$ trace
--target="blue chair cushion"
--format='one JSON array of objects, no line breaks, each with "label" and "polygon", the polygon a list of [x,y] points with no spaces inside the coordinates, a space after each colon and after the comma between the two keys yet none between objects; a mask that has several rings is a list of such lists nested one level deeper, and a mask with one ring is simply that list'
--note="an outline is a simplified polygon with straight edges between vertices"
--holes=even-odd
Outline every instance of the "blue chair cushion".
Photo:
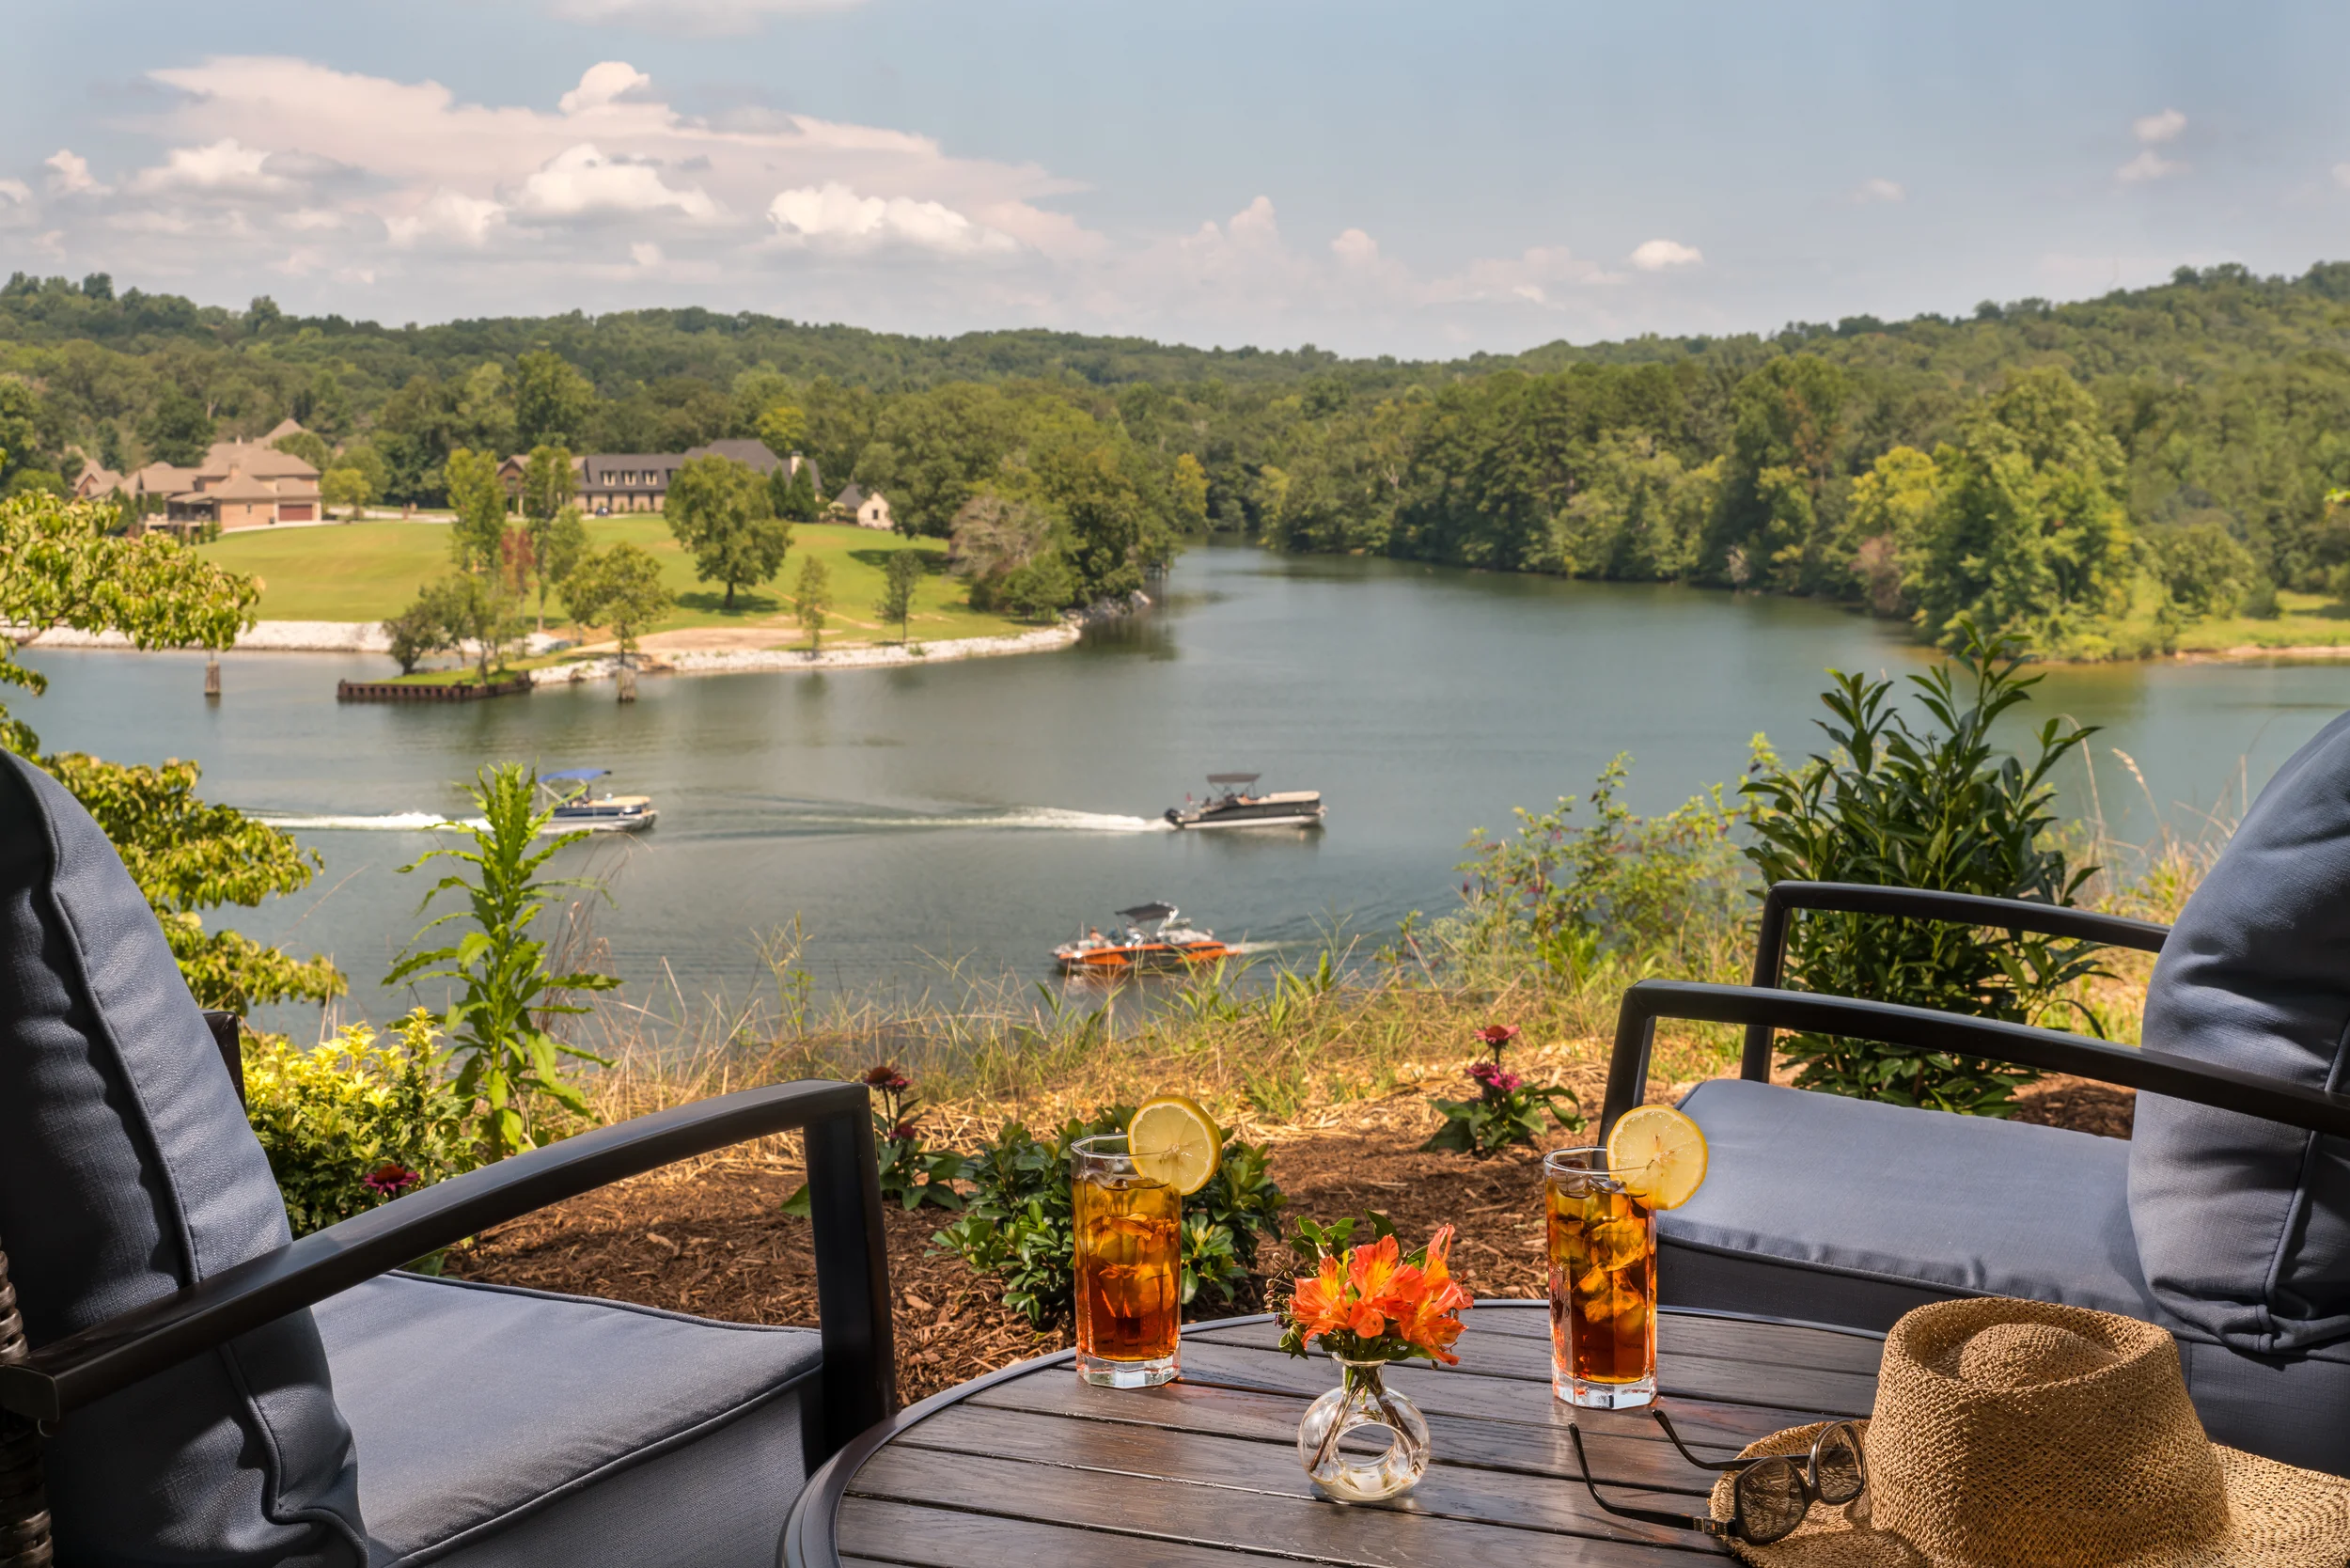
[{"label": "blue chair cushion", "polygon": [[433,1562],[509,1568],[574,1568],[581,1562],[625,1562],[635,1568],[772,1568],[781,1525],[806,1477],[800,1418],[815,1393],[821,1341],[812,1330],[721,1324],[643,1308],[496,1286],[392,1274],[324,1301],[316,1309],[340,1403],[355,1433],[372,1568]]},{"label": "blue chair cushion", "polygon": [[[2315,1089],[2342,1090],[2350,1029],[2350,714],[2334,720],[2278,771],[2185,908],[2163,947],[2147,996],[2141,1038],[2144,1045]],[[2342,1141],[2191,1103],[2142,1094],[2137,1109],[2129,1172],[2129,1206],[2153,1292],[2179,1318],[2239,1350],[2287,1353],[2350,1335],[2350,1150]]]},{"label": "blue chair cushion", "polygon": [[[159,924],[94,821],[51,776],[20,758],[0,752],[0,1231],[31,1342],[37,1347],[215,1275],[290,1240],[281,1200],[201,1014],[173,960]],[[83,1564],[356,1565],[366,1558],[351,1436],[330,1392],[325,1356],[309,1312],[297,1312],[66,1418],[50,1445],[46,1473],[59,1561]]]},{"label": "blue chair cushion", "polygon": [[1659,1214],[1659,1295],[1663,1303],[1883,1330],[1913,1307],[1966,1295],[2002,1294],[2078,1305],[2156,1322],[2174,1333],[2198,1412],[2214,1438],[2283,1462],[2350,1476],[2350,1342],[2286,1356],[2254,1356],[2226,1345],[2169,1313],[2142,1277],[2127,1200],[2129,1144],[2069,1131],[1903,1107],[1733,1079],[1701,1083],[1682,1104],[1706,1133],[1711,1152],[1708,1181],[1686,1206]]}]

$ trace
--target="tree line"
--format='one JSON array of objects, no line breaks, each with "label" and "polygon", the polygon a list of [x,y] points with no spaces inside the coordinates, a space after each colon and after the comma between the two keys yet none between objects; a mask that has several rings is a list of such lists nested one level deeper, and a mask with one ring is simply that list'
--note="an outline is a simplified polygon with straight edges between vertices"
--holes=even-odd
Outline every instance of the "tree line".
[{"label": "tree line", "polygon": [[[312,432],[337,498],[454,504],[453,453],[676,450],[750,434],[807,452],[828,494],[851,480],[886,494],[901,529],[948,539],[979,604],[1036,616],[1132,589],[1187,536],[1224,528],[1287,550],[1351,552],[1613,580],[1677,581],[1850,600],[1945,641],[1958,618],[2076,656],[2146,652],[2198,617],[2273,613],[2279,589],[2340,595],[2350,587],[2350,519],[2330,498],[2350,481],[2350,263],[2323,263],[2290,280],[2221,265],[2077,304],[1986,303],[1966,316],[1796,323],[1770,336],[1640,339],[1436,363],[1183,348],[1043,332],[917,338],[689,309],[402,327],[285,315],[264,298],[240,313],[114,288],[110,279],[15,278],[0,290],[0,444],[12,453],[0,491],[62,487],[81,462],[189,461],[211,439],[260,432],[290,414]],[[770,494],[771,516],[809,503]]]}]

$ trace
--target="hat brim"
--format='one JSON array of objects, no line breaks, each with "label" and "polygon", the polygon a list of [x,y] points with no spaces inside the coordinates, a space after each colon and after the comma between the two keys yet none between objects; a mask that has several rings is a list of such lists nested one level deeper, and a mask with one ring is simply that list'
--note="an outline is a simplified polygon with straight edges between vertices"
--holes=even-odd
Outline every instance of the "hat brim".
[{"label": "hat brim", "polygon": [[[2214,1444],[2231,1502],[2230,1529],[2220,1538],[2185,1547],[2172,1544],[2149,1544],[2142,1552],[2112,1560],[2102,1568],[2342,1568],[2350,1559],[2350,1481],[2293,1466]],[[1781,1541],[1760,1546],[1733,1539],[1728,1543],[1738,1557],[1759,1568],[1987,1568],[1983,1562],[1923,1552],[1903,1536],[1870,1524],[1868,1493],[1855,1503],[1836,1508],[1815,1503],[1801,1527]],[[1746,1447],[1741,1457],[1806,1452],[1826,1422],[1778,1432]],[[1710,1506],[1715,1518],[1731,1518],[1731,1476],[1725,1475],[1716,1483]]]}]

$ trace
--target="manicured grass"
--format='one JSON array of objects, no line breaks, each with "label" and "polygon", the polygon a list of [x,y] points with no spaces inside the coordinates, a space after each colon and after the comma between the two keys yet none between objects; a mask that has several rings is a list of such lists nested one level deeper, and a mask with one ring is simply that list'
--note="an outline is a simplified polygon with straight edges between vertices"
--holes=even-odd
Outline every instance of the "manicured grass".
[{"label": "manicured grass", "polygon": [[[739,592],[734,612],[722,611],[723,588],[697,581],[692,562],[657,514],[588,520],[588,538],[598,549],[623,540],[649,550],[663,565],[665,583],[680,600],[679,608],[655,630],[742,626],[774,634],[765,646],[803,646],[806,640],[786,602],[803,558],[819,558],[830,572],[833,606],[823,639],[826,646],[897,640],[898,629],[881,624],[876,606],[883,590],[883,565],[890,555],[907,548],[922,552],[930,571],[917,587],[911,635],[928,641],[1005,635],[1029,629],[1009,619],[970,609],[965,584],[945,573],[945,543],[837,525],[795,525],[791,553],[776,581]],[[448,570],[446,524],[384,522],[239,531],[200,548],[211,560],[262,579],[261,617],[281,619],[372,620],[394,615],[410,602],[420,585]],[[549,602],[550,626],[562,615],[558,603]]]},{"label": "manicured grass", "polygon": [[2271,648],[2350,646],[2350,604],[2320,595],[2283,590],[2278,594],[2280,614],[2269,620],[2234,618],[2197,622],[2182,631],[2177,644],[2182,651],[2224,651],[2247,646]]}]

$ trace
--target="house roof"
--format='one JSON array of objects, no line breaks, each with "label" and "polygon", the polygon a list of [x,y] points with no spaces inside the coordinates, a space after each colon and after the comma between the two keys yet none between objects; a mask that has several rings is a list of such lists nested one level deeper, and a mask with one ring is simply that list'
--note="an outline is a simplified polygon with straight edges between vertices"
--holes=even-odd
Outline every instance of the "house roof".
[{"label": "house roof", "polygon": [[264,478],[295,476],[315,478],[319,471],[315,466],[300,457],[257,443],[226,442],[214,444],[210,449],[199,472],[207,476],[227,474],[238,469],[251,477]]},{"label": "house roof", "polygon": [[174,495],[195,489],[198,471],[157,461],[133,472],[128,478],[135,493]]},{"label": "house roof", "polygon": [[218,501],[275,501],[279,495],[277,489],[263,479],[243,474],[241,470],[232,470],[225,480],[209,488],[204,494]]},{"label": "house roof", "polygon": [[262,445],[271,445],[289,435],[305,432],[305,427],[289,416],[259,439]]},{"label": "house roof", "polygon": [[832,503],[853,510],[862,505],[867,494],[862,486],[854,481],[842,487]]},{"label": "house roof", "polygon": [[271,481],[275,494],[281,500],[302,501],[318,499],[321,494],[318,482],[294,475]]},{"label": "house roof", "polygon": [[688,449],[682,456],[688,459],[708,455],[719,455],[746,465],[764,476],[782,464],[782,461],[764,443],[755,439],[724,439]]},{"label": "house roof", "polygon": [[607,485],[619,482],[609,477],[617,471],[653,472],[665,474],[673,471],[685,461],[684,455],[676,453],[598,453],[585,455],[578,461],[587,484]]},{"label": "house roof", "polygon": [[110,493],[122,487],[126,477],[95,463],[86,465],[77,478],[74,489],[76,494],[84,497]]}]

